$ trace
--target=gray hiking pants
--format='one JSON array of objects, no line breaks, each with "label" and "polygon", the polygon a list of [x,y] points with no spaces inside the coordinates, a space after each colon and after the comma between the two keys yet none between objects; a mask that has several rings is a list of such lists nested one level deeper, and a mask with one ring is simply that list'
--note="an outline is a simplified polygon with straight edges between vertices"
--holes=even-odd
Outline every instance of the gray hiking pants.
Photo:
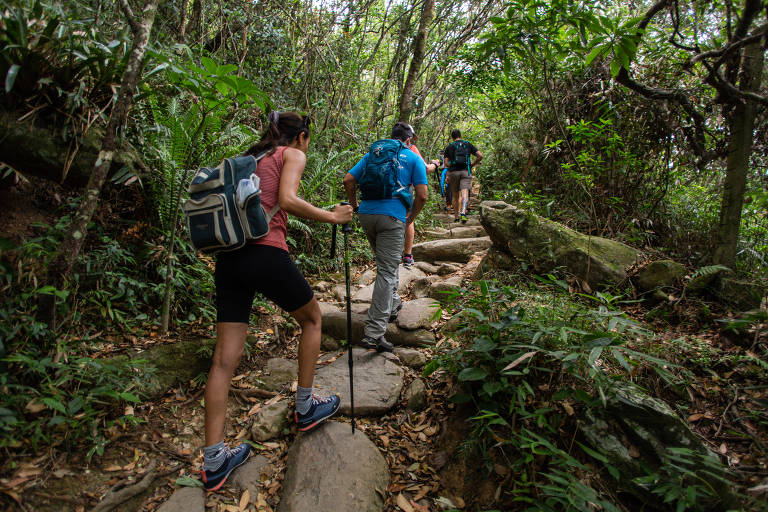
[{"label": "gray hiking pants", "polygon": [[399,267],[404,243],[405,223],[393,217],[385,215],[360,214],[359,219],[375,254],[377,271],[370,308],[368,312],[364,330],[365,335],[375,339],[382,337],[385,333],[390,314],[401,306],[401,300],[397,291],[399,274]]}]

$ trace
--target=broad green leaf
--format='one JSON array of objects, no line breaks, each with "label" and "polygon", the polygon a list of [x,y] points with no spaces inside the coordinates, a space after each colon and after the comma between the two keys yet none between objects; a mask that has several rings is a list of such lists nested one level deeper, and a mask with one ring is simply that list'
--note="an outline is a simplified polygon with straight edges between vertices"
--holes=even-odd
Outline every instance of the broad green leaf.
[{"label": "broad green leaf", "polygon": [[466,368],[459,372],[458,377],[459,381],[475,381],[484,379],[488,375],[487,371],[481,368],[472,367]]},{"label": "broad green leaf", "polygon": [[593,48],[593,49],[587,56],[585,60],[585,62],[586,66],[590,66],[595,59],[602,53],[603,49],[604,48],[600,45]]},{"label": "broad green leaf", "polygon": [[19,71],[21,66],[17,64],[14,64],[10,66],[6,76],[5,87],[6,93],[11,91],[16,80]]}]

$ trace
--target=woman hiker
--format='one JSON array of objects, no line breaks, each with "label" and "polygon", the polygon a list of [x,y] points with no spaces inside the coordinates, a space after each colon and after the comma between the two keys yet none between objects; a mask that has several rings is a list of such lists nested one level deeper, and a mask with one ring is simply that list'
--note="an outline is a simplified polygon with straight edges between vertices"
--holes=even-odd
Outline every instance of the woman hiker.
[{"label": "woman hiker", "polygon": [[290,258],[286,241],[287,213],[305,219],[336,224],[349,223],[353,217],[352,206],[339,204],[332,212],[320,209],[298,197],[297,192],[306,161],[306,154],[310,140],[309,119],[292,112],[272,112],[268,118],[268,125],[260,141],[246,152],[252,156],[268,152],[259,162],[255,173],[260,177],[262,206],[269,212],[277,203],[280,209],[270,221],[268,234],[238,250],[218,254],[215,271],[217,321],[217,341],[205,391],[205,441],[202,480],[207,491],[219,490],[233,470],[244,463],[251,453],[247,443],[230,450],[224,442],[224,430],[227,398],[231,379],[243,352],[254,295],[258,292],[292,315],[301,327],[298,351],[298,384],[294,417],[300,431],[307,432],[338,411],[340,400],[338,394],[322,399],[312,393],[315,364],[319,355],[321,336],[321,312],[312,290],[304,277]]}]

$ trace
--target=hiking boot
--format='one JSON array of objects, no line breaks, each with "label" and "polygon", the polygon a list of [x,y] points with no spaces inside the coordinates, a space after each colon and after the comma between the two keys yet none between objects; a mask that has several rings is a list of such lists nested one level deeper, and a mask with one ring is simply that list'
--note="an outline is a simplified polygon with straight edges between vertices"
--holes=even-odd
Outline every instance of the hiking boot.
[{"label": "hiking boot", "polygon": [[391,313],[388,320],[388,324],[396,321],[399,313],[402,309],[402,303],[400,303],[400,305],[392,312]]},{"label": "hiking boot", "polygon": [[374,349],[378,352],[393,352],[394,346],[383,337],[383,336],[377,340],[369,336],[365,336],[361,341],[362,347],[369,349]]},{"label": "hiking boot", "polygon": [[456,218],[455,218],[454,222],[457,223],[459,223],[461,219],[458,217]]},{"label": "hiking boot", "polygon": [[338,410],[340,406],[340,398],[337,394],[326,398],[321,398],[313,394],[311,401],[311,405],[306,414],[301,414],[295,411],[295,419],[299,431],[304,432],[308,432],[314,429],[321,423],[328,418],[334,415]]},{"label": "hiking boot", "polygon": [[413,266],[415,262],[414,258],[412,254],[407,254],[403,255],[403,260],[402,262],[404,267],[409,267]]},{"label": "hiking boot", "polygon": [[246,462],[250,455],[251,449],[249,445],[244,443],[232,450],[227,449],[225,459],[220,468],[214,471],[209,471],[203,470],[201,476],[204,489],[209,492],[218,490],[226,481],[232,471]]},{"label": "hiking boot", "polygon": [[461,214],[460,219],[460,220],[462,224],[466,224],[466,223],[468,219],[466,214]]}]

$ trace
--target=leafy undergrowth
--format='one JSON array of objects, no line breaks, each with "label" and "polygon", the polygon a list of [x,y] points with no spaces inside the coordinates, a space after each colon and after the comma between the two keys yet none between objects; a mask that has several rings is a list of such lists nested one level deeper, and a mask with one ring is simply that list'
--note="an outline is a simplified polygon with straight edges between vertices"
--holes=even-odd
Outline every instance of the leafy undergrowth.
[{"label": "leafy undergrowth", "polygon": [[[644,505],[626,492],[627,484],[619,470],[580,434],[579,425],[590,412],[601,410],[615,385],[628,382],[671,404],[721,461],[704,461],[691,450],[669,450],[657,467],[648,467],[646,476],[633,476],[633,485],[639,485],[671,510],[726,509],[718,504],[717,481],[734,489],[743,510],[760,510],[764,502],[745,493],[745,489],[757,486],[766,475],[766,398],[768,394],[765,338],[754,335],[754,342],[745,347],[721,344],[720,335],[669,325],[659,321],[651,327],[639,321],[647,311],[633,302],[608,294],[577,294],[566,282],[549,275],[536,283],[519,275],[499,274],[499,281],[481,282],[454,299],[453,310],[462,312],[463,326],[449,341],[455,345],[429,364],[424,373],[443,372],[451,376],[458,386],[450,399],[471,409],[471,432],[462,448],[479,477],[494,481],[494,500],[481,500],[475,492],[467,510],[637,510]],[[707,474],[718,474],[714,484]]]}]

